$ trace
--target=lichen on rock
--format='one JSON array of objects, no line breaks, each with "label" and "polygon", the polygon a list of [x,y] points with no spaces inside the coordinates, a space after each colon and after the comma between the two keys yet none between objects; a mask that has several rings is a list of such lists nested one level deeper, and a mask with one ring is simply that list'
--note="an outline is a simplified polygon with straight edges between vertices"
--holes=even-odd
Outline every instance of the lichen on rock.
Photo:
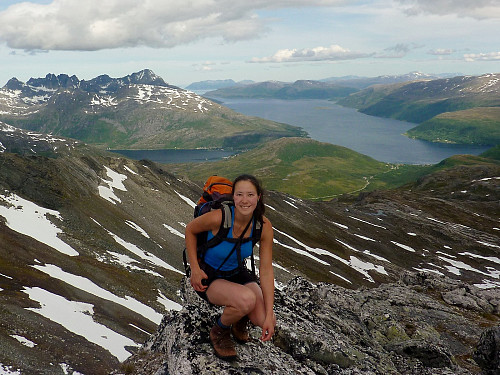
[{"label": "lichen on rock", "polygon": [[[253,338],[248,344],[237,345],[238,359],[230,362],[220,360],[214,355],[208,339],[208,332],[221,309],[203,301],[192,291],[187,280],[183,280],[180,292],[185,306],[181,311],[171,311],[165,315],[156,333],[149,338],[140,352],[126,361],[129,373],[158,375],[165,374],[396,374],[472,374],[490,370],[499,363],[499,340],[492,340],[499,335],[486,330],[480,346],[475,348],[485,324],[494,325],[500,317],[492,312],[491,300],[498,300],[499,290],[482,293],[444,277],[407,272],[403,274],[399,282],[355,290],[324,283],[314,284],[300,277],[293,278],[282,290],[276,290],[275,309],[278,326],[272,342],[264,343],[258,340],[260,333],[258,327],[251,330]],[[463,287],[473,292],[476,305],[456,304],[455,299],[443,297],[452,293],[463,295]],[[485,319],[484,314],[490,314],[490,319]],[[493,366],[491,358],[496,355]]]}]

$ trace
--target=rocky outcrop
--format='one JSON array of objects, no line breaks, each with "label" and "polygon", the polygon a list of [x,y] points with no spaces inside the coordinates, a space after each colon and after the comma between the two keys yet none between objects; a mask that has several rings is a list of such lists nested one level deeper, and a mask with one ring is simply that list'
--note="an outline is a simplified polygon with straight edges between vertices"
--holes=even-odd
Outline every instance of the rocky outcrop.
[{"label": "rocky outcrop", "polygon": [[[275,309],[278,325],[273,342],[263,343],[258,340],[260,333],[257,327],[252,330],[253,341],[244,345],[237,345],[238,359],[232,362],[222,361],[213,355],[207,333],[220,310],[205,303],[194,294],[185,279],[180,290],[185,307],[180,311],[171,311],[165,316],[156,333],[149,338],[140,351],[123,364],[122,371],[133,374],[377,374],[471,374],[498,370],[499,358],[499,327],[487,329],[499,322],[500,290],[482,290],[441,276],[406,272],[397,283],[383,284],[376,288],[352,290],[325,283],[314,284],[299,277],[293,279],[281,290],[277,290]],[[476,347],[481,334],[481,343]]]},{"label": "rocky outcrop", "polygon": [[495,375],[500,373],[500,327],[496,326],[485,330],[481,335],[477,349],[474,354],[474,360],[484,369],[484,373],[490,375]]}]

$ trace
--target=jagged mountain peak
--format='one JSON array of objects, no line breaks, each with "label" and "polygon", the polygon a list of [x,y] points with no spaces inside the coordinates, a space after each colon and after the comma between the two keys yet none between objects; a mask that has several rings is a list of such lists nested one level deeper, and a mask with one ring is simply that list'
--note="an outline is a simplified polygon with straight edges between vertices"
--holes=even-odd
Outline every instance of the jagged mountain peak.
[{"label": "jagged mountain peak", "polygon": [[70,76],[66,74],[61,74],[57,75],[50,73],[43,78],[30,78],[26,84],[33,87],[44,87],[48,89],[71,88],[75,88],[79,86],[80,82],[78,78],[74,75]]},{"label": "jagged mountain peak", "polygon": [[48,73],[44,78],[31,78],[25,83],[14,77],[9,80],[3,89],[18,90],[22,90],[27,96],[30,91],[35,93],[38,89],[51,90],[57,90],[63,88],[80,88],[86,91],[92,92],[93,91],[98,92],[105,87],[113,86],[116,88],[126,85],[131,85],[142,84],[167,87],[176,88],[168,84],[159,76],[149,69],[145,69],[120,78],[113,78],[106,74],[97,77],[89,80],[79,80],[76,75],[58,74]]}]

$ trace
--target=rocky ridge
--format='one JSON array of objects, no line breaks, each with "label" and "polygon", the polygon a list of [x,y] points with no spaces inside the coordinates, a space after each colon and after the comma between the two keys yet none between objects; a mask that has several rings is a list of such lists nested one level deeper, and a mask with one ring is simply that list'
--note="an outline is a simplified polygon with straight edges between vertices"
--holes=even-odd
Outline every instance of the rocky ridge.
[{"label": "rocky ridge", "polygon": [[183,282],[181,290],[184,309],[167,313],[155,334],[148,339],[139,352],[122,364],[122,370],[129,374],[157,375],[220,374],[396,374],[461,375],[478,373],[495,374],[500,370],[499,354],[500,328],[486,330],[485,327],[500,317],[500,290],[481,290],[464,283],[444,277],[422,273],[404,272],[397,283],[383,284],[376,288],[352,290],[325,283],[313,284],[300,277],[292,280],[281,290],[277,290],[275,309],[277,320],[277,331],[271,344],[258,341],[260,333],[256,327],[252,331],[253,339],[249,344],[237,345],[238,359],[231,362],[223,361],[214,356],[208,338],[208,333],[219,310],[202,301],[191,289],[188,282]]},{"label": "rocky ridge", "polygon": [[[0,364],[24,373],[55,374],[107,374],[114,370],[157,330],[163,315],[169,316],[181,308],[182,298],[178,291],[183,274],[182,255],[184,226],[192,217],[193,207],[201,192],[199,183],[181,179],[169,172],[168,168],[145,160],[135,161],[116,156],[79,142],[19,129],[2,123],[0,130],[0,293]],[[344,290],[345,298],[396,282],[405,270],[419,271],[452,279],[463,286],[447,290],[440,299],[478,320],[483,330],[499,324],[495,305],[485,293],[499,290],[499,267],[500,167],[493,161],[486,163],[479,157],[469,165],[460,165],[425,177],[413,184],[396,190],[341,197],[330,202],[312,202],[275,191],[266,194],[267,213],[276,231],[273,255],[277,292],[277,312],[288,306],[281,289],[297,276],[310,280],[305,284]],[[55,299],[63,317],[70,316],[72,322],[84,317],[86,324],[67,326],[61,315],[51,316],[46,310]],[[307,318],[306,313],[297,309],[298,323]],[[471,353],[464,356],[459,363],[468,363]],[[115,345],[110,343],[112,337],[120,338]],[[307,305],[313,305],[318,298],[314,297]],[[335,332],[335,325],[330,323],[329,329]],[[300,300],[298,291],[292,299]],[[94,338],[89,332],[101,333]]]}]

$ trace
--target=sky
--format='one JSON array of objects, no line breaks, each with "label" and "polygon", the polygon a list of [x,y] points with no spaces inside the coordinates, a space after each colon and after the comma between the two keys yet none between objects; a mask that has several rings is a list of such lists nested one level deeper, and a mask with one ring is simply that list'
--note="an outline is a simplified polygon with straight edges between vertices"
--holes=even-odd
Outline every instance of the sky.
[{"label": "sky", "polygon": [[145,69],[151,69],[168,83],[182,87],[198,81],[223,79],[263,81],[272,80],[290,82],[300,79],[321,79],[353,75],[367,77],[404,74],[415,71],[430,74],[447,73],[473,75],[500,72],[500,0],[211,0],[34,0],[28,1],[0,0],[0,88],[13,76],[25,83],[30,78],[44,77],[47,73],[75,75],[80,79],[88,80],[102,74],[117,78]]}]

